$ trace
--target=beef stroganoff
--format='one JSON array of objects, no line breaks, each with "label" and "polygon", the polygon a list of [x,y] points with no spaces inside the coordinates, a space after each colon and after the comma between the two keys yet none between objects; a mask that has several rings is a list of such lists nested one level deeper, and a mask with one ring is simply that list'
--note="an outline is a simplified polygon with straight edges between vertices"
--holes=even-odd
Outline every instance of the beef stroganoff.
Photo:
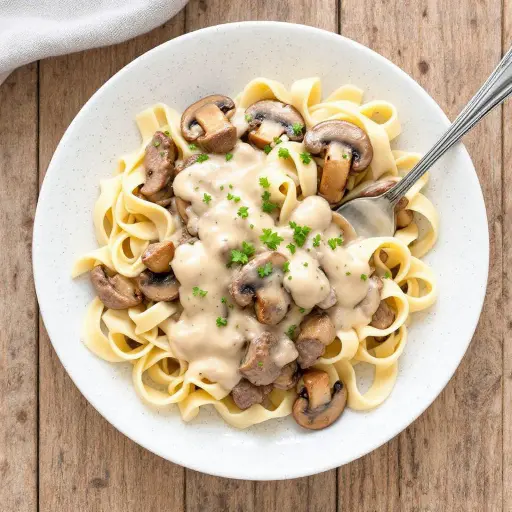
[{"label": "beef stroganoff", "polygon": [[[74,278],[88,271],[97,296],[87,309],[82,340],[93,353],[109,362],[130,362],[133,366],[133,382],[139,397],[159,407],[177,403],[184,421],[193,420],[202,406],[212,404],[228,424],[241,428],[291,414],[298,424],[309,429],[323,429],[337,420],[347,406],[355,410],[368,410],[381,404],[390,394],[397,378],[398,362],[406,344],[410,314],[430,307],[437,297],[433,273],[421,259],[437,241],[438,213],[421,191],[429,180],[426,174],[397,206],[395,236],[362,239],[333,208],[359,195],[375,196],[389,190],[420,159],[418,154],[391,150],[390,142],[401,132],[395,106],[384,101],[362,102],[364,92],[353,86],[342,86],[323,101],[319,78],[297,80],[289,90],[277,82],[257,77],[234,100],[219,94],[201,98],[181,114],[160,103],[136,116],[143,144],[137,151],[122,158],[115,176],[100,183],[101,192],[94,208],[94,225],[99,248],[78,259],[73,269]],[[374,381],[367,393],[360,393],[354,368],[360,361],[374,366]],[[419,230],[418,219],[423,218],[426,228]]]}]

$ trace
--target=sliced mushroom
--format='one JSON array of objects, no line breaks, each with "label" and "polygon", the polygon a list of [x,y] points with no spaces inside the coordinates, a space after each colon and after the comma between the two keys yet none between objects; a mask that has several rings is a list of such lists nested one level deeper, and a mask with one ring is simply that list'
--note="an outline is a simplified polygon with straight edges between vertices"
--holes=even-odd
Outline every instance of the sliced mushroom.
[{"label": "sliced mushroom", "polygon": [[379,180],[375,182],[371,183],[363,189],[360,193],[358,197],[376,197],[381,195],[387,192],[397,184],[399,180],[396,178],[387,179]]},{"label": "sliced mushroom", "polygon": [[213,153],[226,153],[234,147],[237,141],[237,134],[236,129],[229,120],[235,111],[235,105],[232,99],[228,97],[220,95],[210,95],[196,102],[188,107],[183,114],[181,120],[181,130],[184,138],[189,142],[197,142],[203,147],[205,151]]},{"label": "sliced mushroom", "polygon": [[249,345],[246,354],[240,364],[239,370],[242,375],[253,384],[257,386],[271,384],[279,375],[282,369],[273,361],[271,351],[277,344],[277,340],[275,336],[268,332],[264,332],[252,340]]},{"label": "sliced mushroom", "polygon": [[149,270],[144,270],[137,278],[137,283],[144,296],[155,302],[166,301],[173,301],[179,297],[179,287],[180,285],[173,273],[164,274],[154,273]]},{"label": "sliced mushroom", "polygon": [[142,257],[142,263],[153,272],[158,273],[166,273],[170,271],[170,264],[174,257],[175,249],[175,244],[171,241],[167,241],[163,242],[153,243],[148,246]]},{"label": "sliced mushroom", "polygon": [[300,326],[300,333],[296,341],[296,347],[299,354],[297,361],[301,368],[306,369],[313,365],[321,355],[323,355],[327,346],[333,342],[336,336],[335,328],[329,316],[325,313],[312,313],[305,318]]},{"label": "sliced mushroom", "polygon": [[248,409],[250,407],[255,404],[261,404],[272,389],[272,385],[260,386],[255,386],[246,379],[242,379],[232,390],[231,393],[233,400],[238,407],[242,410]]},{"label": "sliced mushroom", "polygon": [[300,377],[300,372],[296,361],[292,361],[283,367],[278,377],[274,380],[273,385],[276,388],[283,390],[287,390],[291,389],[295,387]]},{"label": "sliced mushroom", "polygon": [[395,319],[395,313],[385,300],[382,300],[380,303],[378,308],[372,317],[371,326],[380,329],[386,329],[391,326]]},{"label": "sliced mushroom", "polygon": [[191,203],[182,199],[183,198],[177,197],[176,196],[175,202],[177,211],[183,221],[185,225],[187,225],[189,220],[188,215],[186,211],[188,207],[190,207]]},{"label": "sliced mushroom", "polygon": [[170,205],[173,197],[173,191],[172,182],[169,182],[164,188],[154,194],[144,197],[147,200],[165,208]]},{"label": "sliced mushroom", "polygon": [[396,205],[395,208],[395,212],[396,224],[397,228],[404,228],[410,225],[413,220],[413,211],[406,209],[409,202],[406,197],[402,197]]},{"label": "sliced mushroom", "polygon": [[[256,317],[261,324],[276,325],[283,319],[288,310],[291,300],[289,295],[282,286],[283,274],[282,266],[287,261],[286,257],[277,252],[268,251],[260,254],[239,270],[235,276],[230,286],[230,292],[235,302],[242,307],[249,306],[256,298],[255,309]],[[264,267],[269,262],[272,266],[272,273],[266,277],[260,277],[257,271],[258,267]]]},{"label": "sliced mushroom", "polygon": [[279,137],[285,133],[290,140],[300,142],[304,139],[305,122],[299,111],[292,106],[275,100],[263,100],[255,103],[246,109],[246,117],[249,118],[249,132],[248,137],[249,141],[259,148],[262,149],[273,142],[275,138]]},{"label": "sliced mushroom", "polygon": [[148,145],[145,150],[144,165],[146,177],[144,185],[140,190],[143,195],[147,197],[155,194],[168,186],[172,180],[174,171],[174,164],[176,157],[175,145],[171,138],[164,134],[163,132],[157,131]]},{"label": "sliced mushroom", "polygon": [[369,286],[367,294],[365,297],[356,307],[358,309],[363,313],[363,315],[369,319],[374,315],[378,308],[380,303],[380,291],[382,290],[383,286],[382,280],[377,276],[372,276],[369,281]]},{"label": "sliced mushroom", "polygon": [[186,168],[196,163],[200,155],[198,154],[194,154],[184,160],[179,162],[175,167],[175,175],[179,174],[182,171]]},{"label": "sliced mushroom", "polygon": [[108,308],[117,310],[121,309],[125,309],[136,306],[142,302],[143,298],[142,294],[135,284],[127,278],[119,274],[109,275],[107,268],[103,265],[98,265],[91,270],[90,277],[92,283],[101,302]]},{"label": "sliced mushroom", "polygon": [[345,407],[348,396],[347,390],[341,381],[337,381],[333,386],[332,395],[328,375],[325,371],[312,370],[305,373],[304,378],[304,383],[305,387],[301,392],[295,402],[293,408],[293,416],[296,422],[302,427],[313,430],[319,430],[329,426],[340,417]]},{"label": "sliced mushroom", "polygon": [[345,188],[349,172],[358,173],[366,169],[373,159],[373,149],[368,135],[356,125],[346,121],[336,120],[328,120],[318,124],[307,132],[304,139],[305,147],[310,153],[324,157],[324,164],[319,189],[319,193],[331,204],[335,204],[341,201]]},{"label": "sliced mushroom", "polygon": [[317,304],[318,307],[322,309],[328,309],[333,306],[337,303],[337,298],[335,289],[332,286],[326,298]]}]

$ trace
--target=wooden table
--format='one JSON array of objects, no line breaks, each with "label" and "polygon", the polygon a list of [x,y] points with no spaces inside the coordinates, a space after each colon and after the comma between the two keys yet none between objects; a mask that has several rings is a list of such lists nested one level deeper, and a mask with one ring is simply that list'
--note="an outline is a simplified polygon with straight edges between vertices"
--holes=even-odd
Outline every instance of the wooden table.
[{"label": "wooden table", "polygon": [[112,428],[81,396],[57,359],[39,316],[32,280],[31,235],[38,190],[55,147],[73,117],[98,87],[132,59],[164,41],[206,26],[238,20],[284,20],[316,26],[353,38],[392,60],[422,84],[452,119],[496,65],[505,49],[512,43],[512,0],[190,0],[186,10],[160,28],[127,43],[33,63],[14,72],[0,88],[0,400],[0,511],[89,512],[165,511],[246,512],[423,511],[512,511],[512,340],[506,338],[512,331],[512,193],[512,102],[490,114],[465,140],[478,172],[486,200],[491,240],[491,262],[487,298],[477,333],[457,373],[440,397],[412,426],[383,447],[354,463],[313,477],[281,482],[250,482],[214,478],[172,464],[144,450]]}]

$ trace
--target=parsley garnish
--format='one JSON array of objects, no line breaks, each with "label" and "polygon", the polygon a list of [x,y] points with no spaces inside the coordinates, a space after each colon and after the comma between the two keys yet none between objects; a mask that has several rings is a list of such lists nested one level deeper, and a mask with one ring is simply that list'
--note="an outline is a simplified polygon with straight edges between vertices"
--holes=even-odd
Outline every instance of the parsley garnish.
[{"label": "parsley garnish", "polygon": [[308,267],[309,263],[308,265],[308,262],[304,262],[303,265],[304,267]]},{"label": "parsley garnish", "polygon": [[360,277],[362,281],[366,281],[368,278],[369,277],[365,274],[361,274],[361,276]]},{"label": "parsley garnish", "polygon": [[350,276],[351,274],[350,270],[349,272],[348,270],[346,273],[346,276]]},{"label": "parsley garnish", "polygon": [[199,154],[197,157],[196,162],[201,163],[209,159],[209,157],[208,155],[203,153],[204,154]]},{"label": "parsley garnish", "polygon": [[227,299],[224,297],[221,298],[221,303],[225,304],[227,303]]},{"label": "parsley garnish", "polygon": [[278,155],[281,159],[282,158],[286,159],[290,157],[289,150],[286,148],[279,148]]},{"label": "parsley garnish", "polygon": [[228,200],[232,200],[236,203],[237,203],[242,199],[238,196],[235,196],[230,193],[228,193],[227,198]]},{"label": "parsley garnish", "polygon": [[343,153],[342,158],[345,159],[349,158],[349,155],[345,153]]},{"label": "parsley garnish", "polygon": [[244,241],[242,244],[242,250],[237,250],[235,249],[231,251],[231,263],[239,263],[243,265],[247,264],[249,258],[255,253],[255,249],[253,245]]},{"label": "parsley garnish", "polygon": [[271,198],[270,192],[266,190],[262,195],[262,210],[267,213],[272,213],[274,209],[278,209],[278,205],[274,203],[270,202],[270,196]]},{"label": "parsley garnish", "polygon": [[167,130],[165,132],[164,130],[164,134],[167,136],[170,136],[170,132]]},{"label": "parsley garnish", "polygon": [[294,123],[292,126],[293,132],[295,136],[297,136],[301,135],[304,127],[301,123]]},{"label": "parsley garnish", "polygon": [[212,198],[209,194],[205,193],[204,192],[203,198],[203,202],[208,205],[210,202]]},{"label": "parsley garnish", "polygon": [[271,263],[269,262],[268,262],[262,267],[258,267],[257,269],[258,275],[262,278],[269,276],[272,272],[273,268]]},{"label": "parsley garnish", "polygon": [[296,325],[290,325],[287,331],[286,330],[286,335],[291,339],[293,340],[294,338],[295,333]]},{"label": "parsley garnish", "polygon": [[343,243],[343,239],[342,237],[338,237],[336,238],[332,238],[328,240],[328,243],[332,250],[335,250],[337,246],[341,246]]},{"label": "parsley garnish", "polygon": [[165,156],[165,152],[163,151],[162,151],[159,153],[161,157],[164,157]]},{"label": "parsley garnish", "polygon": [[264,188],[268,188],[270,187],[270,183],[266,177],[261,177],[259,180],[259,184]]},{"label": "parsley garnish", "polygon": [[276,145],[280,144],[282,141],[280,137],[274,137],[273,140]]},{"label": "parsley garnish", "polygon": [[282,268],[284,272],[285,273],[289,272],[289,265],[290,265],[289,261],[287,261],[283,264]]},{"label": "parsley garnish", "polygon": [[389,279],[391,277],[391,273],[388,271],[386,271],[383,277],[386,279]]},{"label": "parsley garnish", "polygon": [[300,155],[301,160],[304,164],[308,164],[311,162],[312,158],[311,154],[307,152],[301,152]]},{"label": "parsley garnish", "polygon": [[217,327],[222,327],[227,326],[227,318],[217,317],[216,322]]},{"label": "parsley garnish", "polygon": [[189,149],[192,151],[194,151],[198,149],[197,145],[192,143],[188,145]]},{"label": "parsley garnish", "polygon": [[229,184],[229,188],[232,189],[233,189],[233,185],[231,184]]},{"label": "parsley garnish", "polygon": [[248,207],[243,206],[245,207],[240,207],[237,213],[238,216],[242,218],[247,218],[248,216]]},{"label": "parsley garnish", "polygon": [[246,122],[250,123],[253,119],[253,117],[251,115],[247,114],[245,114],[245,118]]},{"label": "parsley garnish", "polygon": [[220,187],[221,192],[222,191],[224,190],[224,186],[222,184]]},{"label": "parsley garnish", "polygon": [[300,226],[298,225],[294,222],[290,222],[289,224],[292,229],[294,230],[294,233],[293,237],[296,243],[299,247],[303,246],[305,242],[307,237],[311,230],[311,228],[307,226]]},{"label": "parsley garnish", "polygon": [[270,144],[268,144],[264,146],[263,151],[268,155],[272,150],[272,146],[271,148]]},{"label": "parsley garnish", "polygon": [[234,155],[231,153],[226,153],[225,157],[226,161],[230,161],[233,157]]},{"label": "parsley garnish", "polygon": [[299,311],[301,314],[305,313],[305,309],[301,307],[300,306]]},{"label": "parsley garnish", "polygon": [[321,239],[321,235],[319,234],[317,234],[313,239],[313,246],[315,247],[319,247]]},{"label": "parsley garnish", "polygon": [[204,297],[206,296],[208,292],[199,288],[200,287],[195,286],[194,288],[193,286],[193,296],[197,296]]},{"label": "parsley garnish", "polygon": [[258,367],[263,367],[264,364],[263,361],[260,361],[256,364],[258,364]]},{"label": "parsley garnish", "polygon": [[273,232],[270,228],[266,229],[263,229],[263,235],[260,236],[260,240],[271,250],[276,250],[278,246],[284,239],[277,234],[277,232]]},{"label": "parsley garnish", "polygon": [[291,243],[286,246],[286,248],[288,248],[290,250],[291,254],[295,254],[296,250],[296,246],[293,244]]},{"label": "parsley garnish", "polygon": [[160,142],[159,140],[155,140],[153,144],[155,147],[159,147],[161,143]]},{"label": "parsley garnish", "polygon": [[290,276],[289,275],[288,280],[292,280],[292,276]]},{"label": "parsley garnish", "polygon": [[254,224],[250,224],[250,229],[254,229]]}]

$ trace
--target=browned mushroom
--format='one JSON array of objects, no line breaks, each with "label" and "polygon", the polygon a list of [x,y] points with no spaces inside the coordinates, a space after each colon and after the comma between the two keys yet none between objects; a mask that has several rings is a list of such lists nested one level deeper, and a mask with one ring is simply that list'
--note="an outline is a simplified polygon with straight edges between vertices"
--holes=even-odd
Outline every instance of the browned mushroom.
[{"label": "browned mushroom", "polygon": [[314,364],[320,356],[324,354],[327,346],[333,342],[336,336],[335,327],[327,313],[312,313],[305,318],[300,326],[300,333],[296,341],[296,348],[299,354],[297,361],[301,368],[308,368]]},{"label": "browned mushroom", "polygon": [[304,373],[304,388],[300,393],[293,406],[293,416],[296,422],[302,427],[313,430],[319,430],[329,426],[340,417],[346,405],[348,395],[347,390],[341,381],[337,381],[333,386],[332,395],[329,381],[329,377],[327,373],[323,371],[314,370]]},{"label": "browned mushroom", "polygon": [[283,390],[287,390],[291,389],[295,387],[300,377],[300,372],[296,361],[292,361],[283,367],[279,375],[273,382],[273,387]]},{"label": "browned mushroom", "polygon": [[139,190],[144,196],[149,197],[154,195],[167,187],[172,182],[174,171],[174,164],[176,157],[175,145],[171,138],[162,132],[157,131],[148,145],[145,150],[144,163],[145,172],[146,176],[144,186]]},{"label": "browned mushroom", "polygon": [[372,317],[372,320],[370,324],[373,327],[384,330],[391,326],[395,319],[395,313],[385,300],[382,300],[380,303],[378,308]]},{"label": "browned mushroom", "polygon": [[142,294],[135,284],[130,280],[122,275],[109,272],[107,268],[103,265],[98,265],[91,270],[90,277],[92,283],[101,302],[108,308],[117,310],[121,309],[125,309],[136,306],[142,302],[143,298]]},{"label": "browned mushroom", "polygon": [[306,149],[312,154],[321,156],[325,159],[319,189],[319,193],[331,204],[338,204],[342,199],[349,173],[359,173],[366,169],[373,159],[373,149],[368,135],[356,125],[346,121],[336,120],[328,120],[318,124],[307,132],[304,139]]},{"label": "browned mushroom", "polygon": [[170,271],[170,264],[174,257],[175,249],[175,244],[171,241],[164,241],[166,242],[151,243],[142,256],[142,263],[153,272],[158,273],[165,273]]},{"label": "browned mushroom", "polygon": [[181,120],[181,130],[184,138],[189,142],[196,142],[200,144],[205,151],[213,153],[226,153],[234,147],[237,141],[237,133],[236,129],[229,120],[235,111],[235,105],[232,99],[228,97],[220,95],[212,95],[201,99],[188,107],[183,114]]},{"label": "browned mushroom", "polygon": [[239,367],[240,373],[253,384],[258,386],[270,384],[279,376],[281,369],[274,361],[272,357],[272,351],[277,344],[277,340],[275,336],[268,332],[264,332],[249,342],[248,349]]},{"label": "browned mushroom", "polygon": [[255,404],[261,404],[272,389],[272,385],[256,386],[245,379],[243,379],[232,389],[231,393],[233,400],[238,407],[242,410],[248,409],[250,407]]},{"label": "browned mushroom", "polygon": [[[176,209],[178,213],[186,226],[189,219],[186,211],[189,206],[190,208],[191,202],[186,201],[179,197],[175,197],[175,203]],[[198,160],[199,154],[194,154],[189,157],[183,161],[177,164],[175,168],[175,176],[186,168],[192,165]]]},{"label": "browned mushroom", "polygon": [[172,272],[167,274],[154,273],[149,270],[144,270],[137,278],[137,283],[144,296],[155,302],[164,301],[173,301],[179,297],[179,283]]},{"label": "browned mushroom", "polygon": [[304,120],[299,111],[292,106],[275,100],[263,100],[255,103],[246,109],[246,117],[249,123],[249,129],[248,140],[257,147],[261,149],[270,144],[277,138],[286,133],[290,140],[299,142],[303,140],[304,136],[305,125]]},{"label": "browned mushroom", "polygon": [[186,159],[176,164],[175,169],[175,175],[179,174],[182,171],[186,168],[196,163],[200,155],[201,154],[193,154]]},{"label": "browned mushroom", "polygon": [[169,182],[163,189],[151,195],[145,197],[145,199],[156,204],[165,208],[165,207],[169,206],[172,200],[173,196],[173,191],[172,182]]},{"label": "browned mushroom", "polygon": [[[258,255],[238,271],[230,285],[230,292],[235,302],[242,307],[249,306],[256,298],[255,309],[256,317],[261,324],[276,325],[283,319],[288,310],[291,300],[289,295],[282,286],[284,273],[282,267],[287,260],[285,256],[277,252],[268,251]],[[257,269],[269,264],[271,265],[272,271],[268,277],[260,277]]]},{"label": "browned mushroom", "polygon": [[395,210],[396,225],[398,229],[404,228],[410,225],[413,220],[413,212],[406,208],[409,202],[406,197],[402,197],[396,205]]}]

